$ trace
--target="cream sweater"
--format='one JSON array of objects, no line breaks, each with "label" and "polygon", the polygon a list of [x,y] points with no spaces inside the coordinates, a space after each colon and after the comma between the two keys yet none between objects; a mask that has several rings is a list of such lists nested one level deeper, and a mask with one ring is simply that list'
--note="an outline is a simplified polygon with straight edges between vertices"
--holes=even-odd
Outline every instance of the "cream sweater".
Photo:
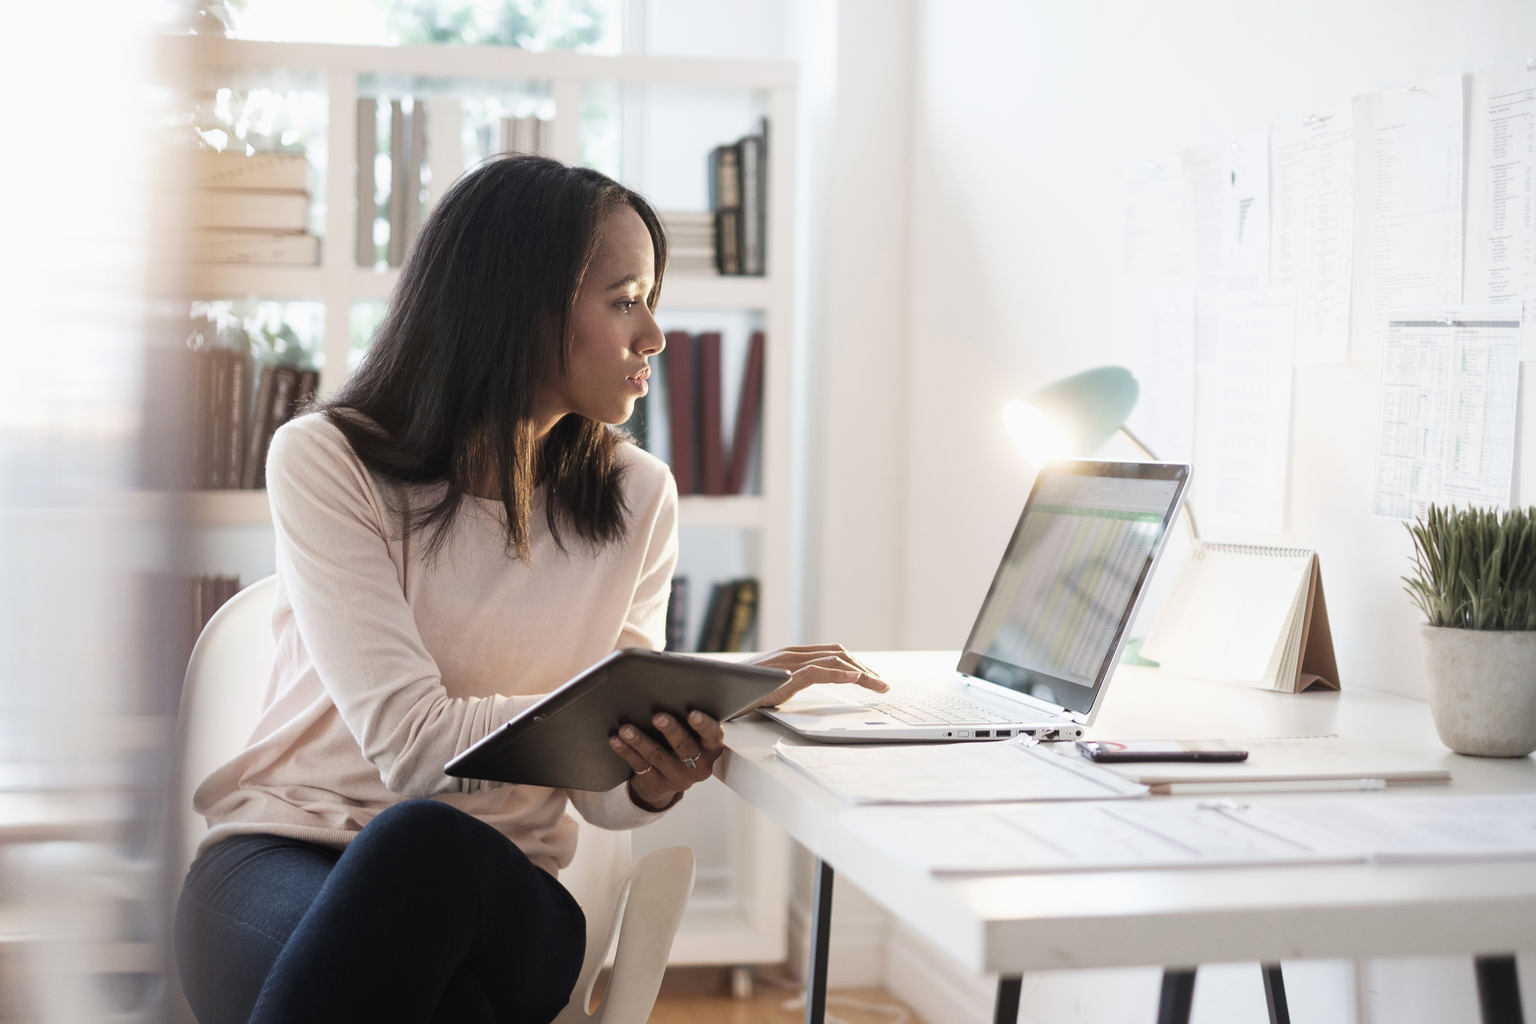
[{"label": "cream sweater", "polygon": [[[426,558],[421,534],[404,541],[387,497],[396,488],[370,475],[337,429],[317,413],[281,427],[270,448],[267,477],[277,543],[276,658],[262,716],[245,750],[202,782],[193,803],[212,828],[201,848],[238,833],[272,833],[342,847],[377,813],[407,798],[430,797],[462,809],[500,830],[536,863],[552,872],[571,862],[577,826],[564,812],[568,798],[591,823],[610,829],[634,828],[660,816],[633,805],[624,786],[599,794],[454,779],[442,773],[443,765],[546,693],[619,647],[662,648],[670,580],[677,560],[676,487],[666,465],[629,443],[619,448],[630,518],[627,539],[595,551],[567,528],[562,553],[546,528],[542,499],[534,504],[530,558],[524,563],[505,551],[501,504],[479,498],[465,499],[448,542],[435,559]],[[412,487],[412,507],[421,508],[431,490]]]}]

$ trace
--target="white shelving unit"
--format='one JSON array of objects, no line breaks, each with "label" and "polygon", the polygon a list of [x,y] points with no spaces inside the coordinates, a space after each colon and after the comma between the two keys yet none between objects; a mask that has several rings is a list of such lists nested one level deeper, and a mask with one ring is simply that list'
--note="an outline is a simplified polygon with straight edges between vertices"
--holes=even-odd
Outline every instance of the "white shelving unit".
[{"label": "white shelving unit", "polygon": [[[387,299],[399,273],[360,267],[355,263],[356,117],[360,78],[387,83],[384,92],[428,98],[428,158],[433,199],[464,170],[459,136],[461,94],[484,83],[544,83],[554,106],[551,155],[568,163],[580,163],[582,105],[589,83],[647,84],[756,91],[772,127],[768,200],[767,273],[764,277],[667,276],[662,290],[662,310],[751,310],[761,315],[767,343],[761,430],[760,494],[725,497],[686,496],[680,502],[683,527],[725,527],[755,531],[760,588],[758,634],[760,647],[780,646],[789,640],[789,425],[792,376],[795,66],[786,62],[540,53],[497,47],[373,47],[259,42],[195,36],[162,38],[163,67],[188,69],[190,89],[217,87],[236,75],[248,83],[266,74],[322,82],[328,102],[325,233],[318,267],[198,263],[159,283],[164,295],[202,299],[247,297],[323,302],[325,310],[321,394],[334,394],[348,374],[351,309],[358,301]],[[696,844],[727,850],[707,894],[692,904],[673,950],[674,963],[760,963],[781,961],[785,955],[788,842],[778,829],[716,785],[696,803],[719,813],[693,813]],[[143,502],[197,527],[246,526],[271,522],[264,491],[198,491],[141,495]]]}]

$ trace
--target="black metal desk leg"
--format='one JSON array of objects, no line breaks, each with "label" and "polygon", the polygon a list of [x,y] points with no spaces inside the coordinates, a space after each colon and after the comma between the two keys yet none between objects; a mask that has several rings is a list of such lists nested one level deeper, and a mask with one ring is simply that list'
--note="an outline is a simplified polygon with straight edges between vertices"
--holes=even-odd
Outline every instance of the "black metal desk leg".
[{"label": "black metal desk leg", "polygon": [[1159,1005],[1158,1024],[1189,1024],[1196,974],[1196,970],[1192,968],[1186,969],[1166,968],[1163,975]]},{"label": "black metal desk leg", "polygon": [[818,857],[816,864],[813,900],[813,917],[811,927],[811,952],[806,991],[806,1024],[825,1024],[826,998],[834,875],[830,865]]},{"label": "black metal desk leg", "polygon": [[1483,956],[1475,958],[1476,977],[1483,1024],[1525,1024],[1519,989],[1516,962],[1514,956]]},{"label": "black metal desk leg", "polygon": [[1270,1024],[1290,1024],[1290,1019],[1282,971],[1281,963],[1262,964],[1264,988]]},{"label": "black metal desk leg", "polygon": [[1001,976],[998,981],[993,1024],[1017,1024],[1020,1007],[1022,976]]}]

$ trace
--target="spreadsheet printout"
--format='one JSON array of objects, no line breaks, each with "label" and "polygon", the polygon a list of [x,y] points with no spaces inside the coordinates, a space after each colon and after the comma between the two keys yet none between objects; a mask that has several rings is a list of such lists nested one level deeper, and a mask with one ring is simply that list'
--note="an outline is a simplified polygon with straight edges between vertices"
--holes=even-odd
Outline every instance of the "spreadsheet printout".
[{"label": "spreadsheet printout", "polygon": [[[1526,303],[1536,300],[1536,69],[1523,62],[1480,70],[1473,77],[1468,158],[1466,263],[1463,302],[1469,305]],[[1536,359],[1536,337],[1525,339],[1521,359]]]},{"label": "spreadsheet printout", "polygon": [[1364,360],[1379,358],[1384,340],[1384,325],[1388,308],[1461,304],[1462,280],[1463,110],[1464,82],[1461,73],[1451,73],[1410,89],[1396,89],[1358,97],[1354,100],[1356,205],[1352,356]]},{"label": "spreadsheet printout", "polygon": [[1272,283],[1278,287],[1294,289],[1296,297],[1295,363],[1342,362],[1348,355],[1353,239],[1354,139],[1352,105],[1346,104],[1276,126],[1272,138],[1273,222],[1272,233]]},{"label": "spreadsheet printout", "polygon": [[1397,310],[1389,322],[1383,356],[1381,409],[1373,497],[1374,514],[1407,520],[1424,516],[1430,504],[1509,507],[1515,447],[1521,306]]},{"label": "spreadsheet printout", "polygon": [[1272,290],[1229,293],[1220,313],[1214,414],[1211,424],[1211,502],[1209,519],[1214,523],[1274,531],[1284,529],[1289,440],[1295,307],[1291,292]]}]

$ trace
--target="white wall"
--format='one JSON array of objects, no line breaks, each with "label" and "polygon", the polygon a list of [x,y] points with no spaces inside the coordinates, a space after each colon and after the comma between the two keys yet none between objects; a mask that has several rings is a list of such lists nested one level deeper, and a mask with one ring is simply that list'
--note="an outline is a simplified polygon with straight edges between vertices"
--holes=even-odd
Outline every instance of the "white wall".
[{"label": "white wall", "polygon": [[[963,640],[1031,481],[1003,434],[998,412],[1003,401],[1070,372],[1124,358],[1117,322],[1124,227],[1119,191],[1122,162],[1230,136],[1358,94],[1529,56],[1536,48],[1536,5],[1505,0],[1435,3],[1424,0],[1296,0],[1261,4],[1188,0],[1151,4],[1130,0],[1085,0],[1068,4],[946,0],[919,5],[912,91],[910,322],[904,418],[910,433],[906,473],[903,646],[956,648]],[[1217,539],[1281,540],[1319,549],[1343,683],[1423,696],[1415,612],[1400,588],[1409,546],[1401,524],[1369,514],[1368,499],[1378,366],[1357,363],[1299,368],[1295,374],[1288,528],[1282,535],[1206,530]],[[1529,415],[1523,425],[1525,458],[1536,448]],[[889,350],[869,348],[862,360],[883,365]]]}]

